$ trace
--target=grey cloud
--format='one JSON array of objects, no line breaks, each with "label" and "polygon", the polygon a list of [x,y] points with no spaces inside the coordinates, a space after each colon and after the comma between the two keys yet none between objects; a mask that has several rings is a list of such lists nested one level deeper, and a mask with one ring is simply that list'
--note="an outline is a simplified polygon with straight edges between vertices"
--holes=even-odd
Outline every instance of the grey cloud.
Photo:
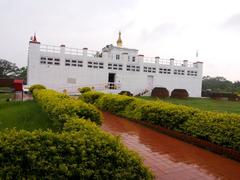
[{"label": "grey cloud", "polygon": [[181,31],[176,24],[172,23],[162,23],[164,24],[160,24],[153,29],[152,31],[148,31],[145,29],[143,29],[141,35],[140,39],[145,42],[149,41],[153,42],[152,41],[156,40],[156,37],[162,39],[163,39],[170,36],[175,36],[179,35],[180,31]]}]

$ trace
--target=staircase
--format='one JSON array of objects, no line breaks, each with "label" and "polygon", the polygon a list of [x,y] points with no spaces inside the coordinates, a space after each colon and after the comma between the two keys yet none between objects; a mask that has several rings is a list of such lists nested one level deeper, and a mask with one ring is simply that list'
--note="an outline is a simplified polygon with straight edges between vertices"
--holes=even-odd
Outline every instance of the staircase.
[{"label": "staircase", "polygon": [[144,89],[143,91],[135,95],[136,96],[141,96],[145,95],[150,91],[148,89]]}]

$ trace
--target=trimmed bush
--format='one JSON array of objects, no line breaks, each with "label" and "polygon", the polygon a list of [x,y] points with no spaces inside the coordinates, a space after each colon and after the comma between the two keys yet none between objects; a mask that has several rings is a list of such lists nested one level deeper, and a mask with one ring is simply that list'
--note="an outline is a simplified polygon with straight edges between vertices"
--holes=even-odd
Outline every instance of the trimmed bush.
[{"label": "trimmed bush", "polygon": [[79,92],[82,94],[88,92],[92,90],[90,87],[81,87],[83,88],[79,88]]},{"label": "trimmed bush", "polygon": [[171,97],[174,98],[188,98],[189,96],[188,92],[186,91],[188,90],[182,89],[174,89],[171,93]]},{"label": "trimmed bush", "polygon": [[66,124],[62,133],[55,133],[51,131],[35,131],[31,132],[25,131],[18,131],[14,129],[0,132],[0,179],[153,179],[151,172],[145,167],[137,154],[125,148],[121,143],[119,139],[100,130],[94,123],[81,119],[71,119]]},{"label": "trimmed bush", "polygon": [[122,91],[118,94],[120,95],[133,96],[133,94],[129,91]]},{"label": "trimmed bush", "polygon": [[35,89],[41,90],[39,89],[46,89],[46,87],[40,84],[34,84],[36,85],[32,85],[29,89],[29,90],[32,94]]},{"label": "trimmed bush", "polygon": [[202,112],[197,114],[197,116],[193,116],[181,126],[184,132],[192,136],[200,138],[211,142],[225,147],[232,148],[240,152],[240,116],[236,114],[221,113],[211,112]]},{"label": "trimmed bush", "polygon": [[152,90],[151,95],[153,97],[164,98],[169,97],[169,91],[165,88],[160,87],[156,87]]},{"label": "trimmed bush", "polygon": [[39,91],[34,91],[34,98],[40,105],[48,115],[49,117],[53,122],[54,127],[58,129],[62,129],[63,126],[66,121],[71,117],[77,117],[87,119],[92,121],[100,125],[102,120],[102,116],[99,110],[98,111],[95,107],[80,100],[76,100],[64,94],[51,90],[37,90]]},{"label": "trimmed bush", "polygon": [[95,91],[90,91],[85,93],[84,93],[80,95],[80,99],[87,103],[94,104],[98,98],[99,98],[104,95],[104,93]]},{"label": "trimmed bush", "polygon": [[138,120],[144,121],[148,121],[156,125],[160,125],[167,128],[171,129],[178,130],[180,129],[180,125],[199,112],[199,110],[185,106],[178,106],[160,101],[153,102],[139,99],[136,99],[126,106],[125,110],[122,111],[121,115],[128,118]]},{"label": "trimmed bush", "polygon": [[96,105],[99,108],[105,111],[107,111],[120,115],[125,109],[128,104],[134,100],[134,98],[132,97],[127,96],[123,95],[106,94],[102,96],[97,100]]},{"label": "trimmed bush", "polygon": [[153,124],[162,126],[163,127],[182,132],[192,136],[194,136],[225,147],[232,148],[240,152],[240,115],[236,114],[232,114],[212,112],[202,111],[198,109],[189,107],[187,106],[170,104],[159,100],[157,101],[151,101],[143,100],[132,97],[122,96],[110,94],[106,94],[96,100],[95,104],[102,110],[111,112],[115,114],[120,115],[127,118],[142,121],[147,121]]}]

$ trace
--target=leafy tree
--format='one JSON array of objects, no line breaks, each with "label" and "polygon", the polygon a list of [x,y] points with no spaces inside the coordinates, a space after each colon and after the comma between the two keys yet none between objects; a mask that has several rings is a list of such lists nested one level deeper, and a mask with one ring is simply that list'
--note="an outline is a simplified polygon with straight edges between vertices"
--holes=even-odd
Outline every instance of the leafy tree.
[{"label": "leafy tree", "polygon": [[16,77],[20,78],[18,79],[23,79],[25,82],[27,79],[27,67],[20,67],[22,68],[18,68],[16,73]]},{"label": "leafy tree", "polygon": [[16,75],[17,70],[18,72],[18,66],[17,68],[16,64],[10,62],[4,59],[0,59],[0,78],[4,78],[17,76]]}]

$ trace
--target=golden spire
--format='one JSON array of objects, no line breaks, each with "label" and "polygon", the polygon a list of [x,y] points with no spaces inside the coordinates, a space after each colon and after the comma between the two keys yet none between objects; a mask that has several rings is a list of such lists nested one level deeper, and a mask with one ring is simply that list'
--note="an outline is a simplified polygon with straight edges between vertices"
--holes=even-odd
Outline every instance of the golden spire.
[{"label": "golden spire", "polygon": [[122,47],[122,41],[121,36],[121,32],[119,30],[119,36],[117,41],[117,45],[118,47]]}]

